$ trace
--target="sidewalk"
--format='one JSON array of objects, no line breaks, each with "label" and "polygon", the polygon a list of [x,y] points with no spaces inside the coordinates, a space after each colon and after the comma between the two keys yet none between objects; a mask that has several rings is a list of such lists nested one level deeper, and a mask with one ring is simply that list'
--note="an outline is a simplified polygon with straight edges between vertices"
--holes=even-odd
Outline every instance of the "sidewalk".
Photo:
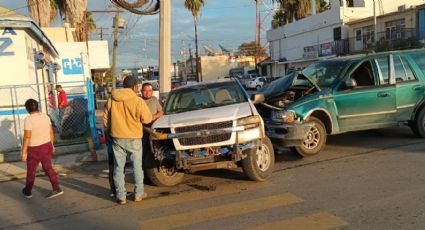
[{"label": "sidewalk", "polygon": [[[92,156],[90,152],[79,152],[81,153],[63,154],[58,154],[53,156],[53,164],[54,168],[58,174],[67,174],[71,171],[76,167],[80,166],[84,163],[93,161]],[[22,179],[26,178],[26,162],[17,161],[15,162],[10,162],[0,163],[0,182],[3,182],[13,180]],[[99,161],[107,161],[107,156],[106,149],[105,147],[96,151],[97,156]],[[45,175],[40,164],[36,174],[38,176]]]}]

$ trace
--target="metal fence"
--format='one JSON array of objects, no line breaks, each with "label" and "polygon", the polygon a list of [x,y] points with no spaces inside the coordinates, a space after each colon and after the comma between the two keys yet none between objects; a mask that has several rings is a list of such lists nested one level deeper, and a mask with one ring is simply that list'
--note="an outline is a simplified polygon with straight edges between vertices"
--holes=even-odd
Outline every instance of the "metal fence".
[{"label": "metal fence", "polygon": [[58,109],[57,104],[57,93],[54,89],[49,95],[47,84],[34,84],[22,85],[0,86],[0,152],[6,152],[19,150],[23,139],[24,123],[25,116],[28,116],[24,104],[27,99],[32,98],[39,102],[39,109],[50,117],[54,131],[56,145],[67,145],[77,143],[83,143],[87,142],[87,138],[91,137],[96,144],[98,144],[95,126],[94,96],[93,91],[93,85],[89,79],[85,82],[60,83],[67,94],[68,106],[63,109]]},{"label": "metal fence", "polygon": [[349,38],[349,47],[350,53],[355,53],[359,52],[372,51],[372,50],[377,52],[381,51],[385,51],[407,49],[419,48],[423,46],[417,38],[417,28],[398,28],[393,30],[388,30],[384,32],[380,32],[376,33],[377,39],[375,39],[375,35],[373,32],[364,34],[363,35],[359,34],[358,36]]}]

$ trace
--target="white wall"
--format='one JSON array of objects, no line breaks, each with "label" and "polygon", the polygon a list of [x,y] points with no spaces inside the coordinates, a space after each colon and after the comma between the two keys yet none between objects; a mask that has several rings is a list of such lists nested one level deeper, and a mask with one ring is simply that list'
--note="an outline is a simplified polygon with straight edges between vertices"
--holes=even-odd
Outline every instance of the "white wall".
[{"label": "white wall", "polygon": [[[23,105],[27,99],[32,98],[41,103],[39,107],[42,112],[46,112],[46,103],[44,91],[43,80],[46,81],[47,77],[47,73],[41,70],[37,70],[39,86],[35,85],[37,81],[34,62],[33,47],[37,50],[42,50],[42,46],[37,41],[30,33],[29,29],[15,28],[11,30],[6,30],[0,27],[0,46],[3,46],[0,50],[0,70],[1,70],[0,85],[0,151],[16,148],[20,144],[18,140],[22,138],[23,126],[23,120],[27,114]],[[46,57],[51,56],[46,50]]]}]

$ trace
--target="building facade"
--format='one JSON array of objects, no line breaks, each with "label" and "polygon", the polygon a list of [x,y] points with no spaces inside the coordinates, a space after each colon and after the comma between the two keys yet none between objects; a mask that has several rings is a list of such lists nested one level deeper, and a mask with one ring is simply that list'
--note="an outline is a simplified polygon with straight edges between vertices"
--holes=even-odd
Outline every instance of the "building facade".
[{"label": "building facade", "polygon": [[[404,1],[390,0],[380,1],[376,0],[330,0],[330,9],[319,13],[314,13],[310,16],[302,19],[268,31],[267,34],[267,39],[270,44],[270,71],[273,77],[283,76],[287,73],[288,69],[295,68],[301,68],[316,60],[329,57],[349,54],[356,45],[351,41],[352,31],[350,27],[350,23],[367,18],[372,18],[398,11],[401,8],[409,9],[418,5],[424,4],[425,0],[408,0]],[[365,34],[371,31],[371,27],[365,27]]]}]

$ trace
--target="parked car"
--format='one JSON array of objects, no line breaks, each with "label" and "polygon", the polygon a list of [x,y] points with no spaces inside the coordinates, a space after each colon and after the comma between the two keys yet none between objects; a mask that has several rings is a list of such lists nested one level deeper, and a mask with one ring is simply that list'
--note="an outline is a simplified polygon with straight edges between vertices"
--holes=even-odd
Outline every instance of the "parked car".
[{"label": "parked car", "polygon": [[247,87],[247,83],[252,80],[253,80],[257,77],[260,77],[256,74],[246,74],[248,75],[239,76],[239,80],[243,86],[244,87],[246,88]]},{"label": "parked car", "polygon": [[261,90],[266,99],[264,104],[256,105],[265,122],[266,132],[276,147],[289,147],[296,152],[304,156],[317,154],[324,148],[327,136],[352,131],[364,130],[396,126],[402,124],[409,125],[417,137],[425,137],[425,49],[405,51],[397,51],[339,58],[313,63],[301,72],[295,72],[273,82]]},{"label": "parked car", "polygon": [[266,78],[264,77],[257,77],[252,80],[248,81],[246,84],[246,88],[251,89],[259,89],[263,87],[267,82]]},{"label": "parked car", "polygon": [[222,79],[212,82],[203,82],[188,86],[184,86],[171,91],[164,106],[164,116],[154,122],[151,130],[147,129],[151,134],[151,152],[147,153],[146,165],[145,170],[152,183],[159,186],[172,186],[181,182],[185,172],[194,172],[199,170],[223,168],[235,168],[241,165],[248,178],[258,181],[263,181],[271,174],[274,164],[274,151],[271,142],[265,135],[263,121],[253,104],[260,102],[264,99],[261,94],[253,94],[251,102],[246,92],[237,80],[233,79]]}]

